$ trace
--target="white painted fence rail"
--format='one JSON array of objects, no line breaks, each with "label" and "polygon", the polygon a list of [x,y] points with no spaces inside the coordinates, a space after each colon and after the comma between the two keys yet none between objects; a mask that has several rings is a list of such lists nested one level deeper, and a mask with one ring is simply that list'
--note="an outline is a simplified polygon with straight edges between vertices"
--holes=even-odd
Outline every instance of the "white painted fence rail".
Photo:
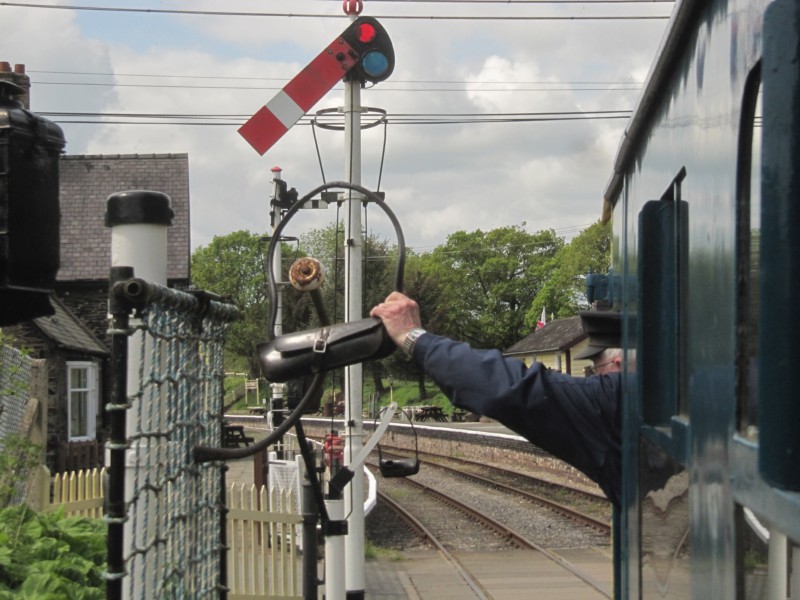
[{"label": "white painted fence rail", "polygon": [[[301,539],[302,516],[291,489],[275,489],[270,493],[264,485],[259,488],[252,484],[231,484],[226,491],[227,517],[227,575],[230,600],[303,600],[299,571],[301,563],[294,540]],[[63,509],[67,516],[78,515],[93,518],[102,518],[103,512],[105,469],[57,474],[52,480],[52,500],[46,504],[45,510]]]}]

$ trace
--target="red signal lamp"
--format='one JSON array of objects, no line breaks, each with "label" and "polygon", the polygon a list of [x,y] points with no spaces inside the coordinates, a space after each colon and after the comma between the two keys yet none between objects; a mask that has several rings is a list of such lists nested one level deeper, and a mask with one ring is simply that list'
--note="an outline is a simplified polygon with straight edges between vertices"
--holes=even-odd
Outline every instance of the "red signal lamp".
[{"label": "red signal lamp", "polygon": [[374,25],[368,22],[363,22],[358,24],[356,33],[358,41],[365,44],[370,43],[376,38],[377,34],[376,29]]}]

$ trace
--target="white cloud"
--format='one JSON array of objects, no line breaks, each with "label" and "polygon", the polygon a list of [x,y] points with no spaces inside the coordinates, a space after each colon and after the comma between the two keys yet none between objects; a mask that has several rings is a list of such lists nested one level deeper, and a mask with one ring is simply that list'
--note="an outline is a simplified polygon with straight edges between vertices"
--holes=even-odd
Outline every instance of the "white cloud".
[{"label": "white cloud", "polygon": [[[384,19],[398,55],[395,73],[386,83],[362,91],[362,104],[383,108],[389,113],[389,125],[362,132],[363,184],[373,189],[381,176],[381,186],[403,225],[408,246],[431,249],[456,230],[488,229],[527,222],[528,230],[572,228],[598,219],[601,199],[625,121],[595,120],[570,122],[440,125],[400,125],[398,114],[530,112],[631,109],[638,92],[605,90],[577,91],[573,82],[643,80],[666,22],[607,22],[456,21]],[[0,7],[0,34],[6,53],[0,60],[27,64],[28,70],[115,73],[118,85],[145,81],[171,87],[106,87],[45,85],[43,81],[78,80],[77,76],[34,75],[33,110],[95,112],[251,115],[276,93],[276,89],[240,89],[246,87],[281,88],[348,24],[347,19],[287,19],[115,14],[78,15],[71,11]],[[311,127],[297,125],[262,158],[236,132],[238,126],[111,125],[65,126],[69,153],[139,153],[188,152],[190,163],[193,245],[207,244],[213,237],[241,229],[266,231],[272,166],[282,166],[285,179],[303,195],[323,181]],[[327,181],[345,178],[342,132],[317,130],[317,140]],[[373,14],[476,12],[468,6],[367,3]],[[298,12],[339,12],[339,3],[292,1],[290,7]],[[285,10],[286,3],[225,2],[224,10]],[[309,210],[301,226],[320,226],[335,213]],[[323,99],[314,109],[340,107],[344,98],[340,88]],[[177,75],[183,78],[137,79],[123,76],[131,73]],[[547,82],[560,92],[527,91],[535,85],[523,82]],[[377,216],[369,222],[392,240],[392,230]],[[220,10],[219,2],[195,1],[192,9]],[[386,134],[383,173],[378,173]],[[153,6],[152,2],[140,0],[132,5]],[[222,86],[220,90],[189,86]],[[457,87],[461,91],[431,91]]]}]

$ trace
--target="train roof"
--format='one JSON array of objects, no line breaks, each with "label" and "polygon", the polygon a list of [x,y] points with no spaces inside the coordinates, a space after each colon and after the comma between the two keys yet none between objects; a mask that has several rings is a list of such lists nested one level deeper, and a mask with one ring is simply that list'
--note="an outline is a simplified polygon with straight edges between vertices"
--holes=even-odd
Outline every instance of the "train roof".
[{"label": "train roof", "polygon": [[685,48],[685,37],[693,29],[689,26],[696,11],[706,4],[706,0],[678,0],[674,8],[645,83],[644,87],[626,127],[619,145],[613,167],[612,174],[604,192],[601,220],[605,223],[610,220],[614,206],[622,189],[623,178],[628,166],[634,158],[640,142],[646,133],[654,110],[662,100],[665,89],[668,85],[677,57]]}]

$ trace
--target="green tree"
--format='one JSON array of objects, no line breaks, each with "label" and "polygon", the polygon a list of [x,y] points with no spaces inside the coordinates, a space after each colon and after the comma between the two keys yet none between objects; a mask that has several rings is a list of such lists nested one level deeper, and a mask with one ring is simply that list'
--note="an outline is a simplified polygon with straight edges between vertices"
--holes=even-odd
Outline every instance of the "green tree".
[{"label": "green tree", "polygon": [[266,339],[267,332],[268,310],[263,255],[266,248],[259,235],[246,231],[238,231],[224,236],[216,236],[208,246],[198,247],[191,257],[192,283],[197,287],[229,298],[242,312],[242,318],[233,323],[227,332],[226,345],[228,351],[247,360],[248,369],[253,376],[260,371],[255,347]]},{"label": "green tree", "polygon": [[610,267],[611,229],[610,224],[604,224],[599,221],[582,232],[560,250],[554,260],[555,266],[542,288],[533,301],[525,317],[525,324],[529,329],[534,328],[544,309],[548,315],[553,315],[557,318],[563,318],[577,314],[581,310],[589,308],[585,295],[586,274],[590,272],[606,274]]},{"label": "green tree", "polygon": [[[314,229],[301,236],[298,254],[315,258],[321,262],[326,272],[326,282],[322,288],[322,292],[329,315],[335,323],[344,319],[345,276],[344,261],[345,236],[343,223],[339,221],[338,228],[335,223],[324,228]],[[386,240],[374,235],[368,235],[363,239],[362,254],[362,314],[366,315],[372,306],[383,299],[393,289],[397,259],[397,248]]]},{"label": "green tree", "polygon": [[[447,330],[448,316],[446,308],[448,304],[445,299],[445,288],[435,275],[429,264],[433,260],[430,254],[420,255],[408,253],[406,261],[404,292],[418,302],[420,309],[422,323],[427,327],[436,332],[443,332]],[[427,400],[426,380],[425,374],[411,362],[407,360],[403,353],[397,352],[386,360],[386,367],[389,373],[397,379],[413,380],[417,382],[420,400]]]},{"label": "green tree", "polygon": [[[344,224],[340,222],[320,229],[314,229],[301,236],[297,256],[309,256],[321,261],[326,272],[326,281],[321,290],[323,299],[329,318],[334,322],[342,322],[345,317],[345,237]],[[366,235],[362,242],[363,260],[361,264],[362,278],[362,316],[366,317],[371,307],[383,300],[395,285],[395,279],[398,249],[386,240],[374,235]],[[383,392],[384,362],[371,361],[365,364],[365,371],[373,381],[376,391]],[[308,295],[293,291],[285,304],[298,306],[309,302]],[[308,327],[318,324],[315,313],[304,326]],[[332,373],[333,387],[341,378],[341,373]],[[302,326],[298,320],[297,325]]]},{"label": "green tree", "polygon": [[440,332],[469,342],[477,347],[505,348],[516,342],[525,330],[524,318],[533,300],[543,287],[556,266],[555,257],[565,242],[551,230],[540,231],[532,234],[524,231],[524,225],[505,227],[485,232],[478,230],[470,233],[459,231],[449,236],[445,244],[436,248],[424,263],[425,274],[441,288],[434,292],[438,295]]}]

